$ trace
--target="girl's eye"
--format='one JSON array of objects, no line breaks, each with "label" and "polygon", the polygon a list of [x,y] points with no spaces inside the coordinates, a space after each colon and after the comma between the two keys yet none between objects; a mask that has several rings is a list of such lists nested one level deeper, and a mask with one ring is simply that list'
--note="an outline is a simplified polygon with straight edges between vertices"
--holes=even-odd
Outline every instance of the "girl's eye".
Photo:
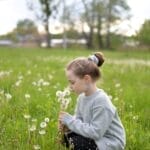
[{"label": "girl's eye", "polygon": [[75,82],[74,81],[70,81],[70,84],[74,84]]}]

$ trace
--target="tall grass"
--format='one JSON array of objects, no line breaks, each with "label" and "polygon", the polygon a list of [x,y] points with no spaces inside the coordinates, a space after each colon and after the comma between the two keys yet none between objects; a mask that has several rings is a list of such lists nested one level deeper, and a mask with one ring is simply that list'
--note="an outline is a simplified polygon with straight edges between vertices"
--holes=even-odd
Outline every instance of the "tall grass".
[{"label": "tall grass", "polygon": [[[5,150],[23,150],[38,149],[38,145],[43,150],[55,149],[53,150],[61,150],[65,149],[57,142],[57,120],[59,109],[59,103],[58,103],[55,95],[56,91],[64,89],[68,84],[65,75],[64,70],[67,63],[74,58],[81,56],[87,56],[94,52],[89,51],[67,50],[24,49],[18,48],[0,48],[0,149]],[[148,150],[150,147],[149,140],[150,142],[150,120],[149,116],[150,112],[149,105],[150,107],[150,52],[115,52],[103,51],[106,58],[105,65],[101,67],[102,77],[97,84],[97,86],[104,89],[110,96],[119,113],[126,130],[127,143],[126,150]],[[68,108],[69,113],[73,113],[76,100],[76,95],[72,94],[72,101]],[[50,120],[45,128],[44,127],[45,134],[38,134],[42,129],[39,125],[43,122],[45,118],[49,118]],[[35,125],[36,130],[33,129]]]}]

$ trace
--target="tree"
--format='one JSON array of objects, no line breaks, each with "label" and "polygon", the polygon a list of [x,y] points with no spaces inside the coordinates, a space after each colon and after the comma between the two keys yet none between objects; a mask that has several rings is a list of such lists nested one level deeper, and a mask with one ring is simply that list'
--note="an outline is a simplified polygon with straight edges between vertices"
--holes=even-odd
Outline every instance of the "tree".
[{"label": "tree", "polygon": [[138,39],[141,44],[148,46],[150,46],[150,20],[145,20],[144,24],[142,26],[137,34],[136,38]]},{"label": "tree", "polygon": [[83,29],[82,31],[85,38],[87,42],[87,48],[89,49],[93,49],[94,47],[93,42],[93,38],[95,23],[95,11],[94,13],[95,0],[93,0],[89,2],[89,1],[87,2],[86,0],[82,0],[83,5],[84,7],[84,11],[81,15],[81,19],[84,25],[85,22],[87,24],[89,28],[89,32],[85,32],[84,29],[83,25],[82,27]]},{"label": "tree", "polygon": [[[84,11],[82,15],[82,21],[87,23],[85,24],[87,24],[89,28],[89,32],[83,32],[84,35],[87,40],[87,47],[91,49],[92,48],[93,48],[93,37],[94,32],[97,32],[97,36],[99,48],[103,48],[105,45],[105,48],[111,48],[111,30],[112,26],[114,26],[117,21],[122,19],[122,18],[124,19],[129,16],[128,15],[129,8],[126,2],[126,0],[87,0],[82,0],[84,7]],[[104,46],[104,33],[102,36],[102,31],[105,31],[106,33],[106,43]]]},{"label": "tree", "polygon": [[32,34],[37,33],[37,28],[35,24],[32,20],[26,19],[18,21],[17,26],[15,30],[18,34],[23,35]]},{"label": "tree", "polygon": [[28,5],[29,9],[34,11],[36,15],[36,16],[38,19],[39,20],[43,23],[45,28],[46,34],[47,47],[51,47],[51,40],[50,25],[50,19],[54,13],[56,13],[57,10],[58,12],[58,8],[59,6],[60,0],[56,1],[58,0],[38,0],[38,6],[40,7],[36,8],[38,7],[33,4],[35,2],[28,1]]},{"label": "tree", "polygon": [[16,37],[16,41],[23,41],[21,42],[26,41],[33,41],[37,40],[39,36],[37,35],[39,35],[38,32],[37,27],[33,21],[29,19],[26,19],[18,21],[17,26],[13,31],[14,32],[11,32],[9,36],[12,35],[10,36],[14,36]]},{"label": "tree", "polygon": [[106,21],[106,33],[107,31],[106,38],[106,48],[111,48],[110,31],[111,26],[113,26],[116,21],[116,20],[120,20],[122,16],[127,17],[128,17],[128,13],[127,16],[125,15],[130,9],[128,5],[127,4],[126,0],[107,0],[106,2],[105,0],[106,15],[105,13],[106,17],[105,15]]}]

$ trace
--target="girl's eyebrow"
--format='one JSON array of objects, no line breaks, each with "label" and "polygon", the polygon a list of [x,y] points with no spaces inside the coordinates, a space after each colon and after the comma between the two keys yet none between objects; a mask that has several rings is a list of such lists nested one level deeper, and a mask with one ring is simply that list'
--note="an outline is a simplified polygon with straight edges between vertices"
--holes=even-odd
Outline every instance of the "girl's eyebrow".
[{"label": "girl's eyebrow", "polygon": [[76,82],[74,80],[70,80],[70,79],[67,81],[72,82]]}]

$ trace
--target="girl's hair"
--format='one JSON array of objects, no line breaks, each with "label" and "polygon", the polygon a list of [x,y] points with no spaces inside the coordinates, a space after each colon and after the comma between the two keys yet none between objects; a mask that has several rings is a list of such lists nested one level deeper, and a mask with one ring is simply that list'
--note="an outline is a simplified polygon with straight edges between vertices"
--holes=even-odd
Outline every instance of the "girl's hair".
[{"label": "girl's hair", "polygon": [[102,53],[100,52],[96,52],[96,53],[92,55],[87,58],[77,58],[70,62],[67,66],[66,70],[72,70],[76,76],[81,77],[79,78],[83,78],[86,75],[90,75],[93,80],[95,81],[99,79],[101,75],[100,71],[98,67],[102,66],[102,65],[104,62],[104,57]]}]

